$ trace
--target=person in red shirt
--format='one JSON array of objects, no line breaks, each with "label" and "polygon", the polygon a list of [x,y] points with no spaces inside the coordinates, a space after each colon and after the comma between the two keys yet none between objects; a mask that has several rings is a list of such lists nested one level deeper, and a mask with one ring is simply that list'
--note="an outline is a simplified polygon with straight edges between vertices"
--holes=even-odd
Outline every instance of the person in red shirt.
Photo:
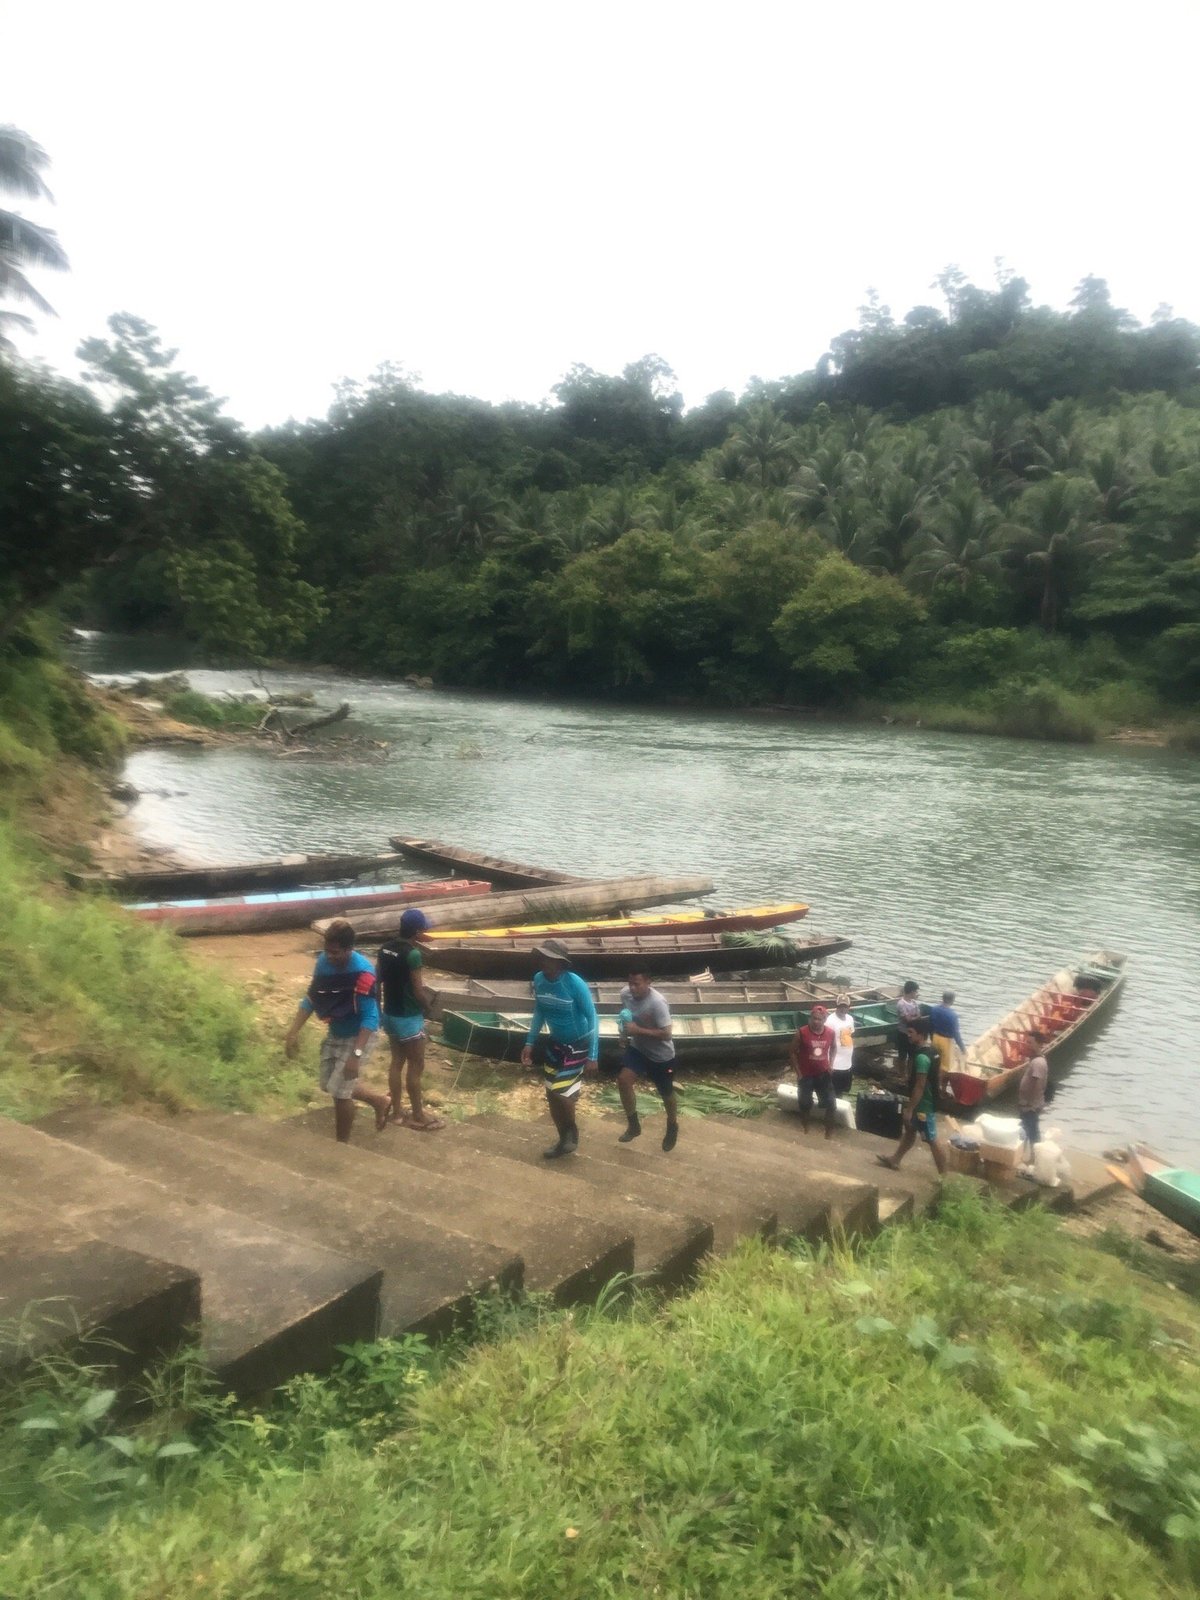
[{"label": "person in red shirt", "polygon": [[827,1011],[823,1006],[813,1005],[807,1023],[797,1028],[790,1046],[790,1061],[798,1081],[798,1105],[803,1130],[807,1135],[813,1095],[824,1110],[826,1140],[832,1138],[835,1116],[835,1097],[832,1078],[831,1064],[836,1045],[835,1035],[827,1026]]}]

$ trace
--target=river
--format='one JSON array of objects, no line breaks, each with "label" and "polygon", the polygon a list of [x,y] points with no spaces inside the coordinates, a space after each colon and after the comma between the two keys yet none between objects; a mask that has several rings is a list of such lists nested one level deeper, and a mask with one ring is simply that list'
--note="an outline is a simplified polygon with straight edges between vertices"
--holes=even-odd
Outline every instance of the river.
[{"label": "river", "polygon": [[[1190,1166],[1200,1166],[1200,762],[1170,752],[1112,746],[1078,747],[746,714],[634,709],[433,691],[330,672],[270,672],[272,690],[312,690],[323,705],[351,700],[355,729],[392,745],[387,759],[282,760],[256,748],[150,749],[132,755],[125,775],[140,788],[172,791],[138,801],[132,818],[146,841],[200,860],[224,862],[300,850],[385,848],[388,834],[424,835],[588,875],[699,870],[713,876],[723,905],[801,898],[812,904],[807,926],[855,939],[835,968],[856,984],[919,980],[925,999],[954,988],[968,1042],[1075,955],[1100,947],[1128,951],[1132,963],[1122,996],[1079,1054],[1043,1124],[1090,1150],[1137,1138]],[[169,670],[186,663],[168,642],[105,637],[80,643],[78,665],[97,675]],[[250,687],[246,673],[188,669],[194,687],[209,692]]]}]

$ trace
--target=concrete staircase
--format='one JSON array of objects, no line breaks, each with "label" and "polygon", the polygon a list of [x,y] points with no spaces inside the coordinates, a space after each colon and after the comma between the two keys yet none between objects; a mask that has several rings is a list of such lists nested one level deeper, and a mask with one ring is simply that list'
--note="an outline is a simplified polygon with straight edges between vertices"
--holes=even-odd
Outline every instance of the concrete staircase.
[{"label": "concrete staircase", "polygon": [[874,1159],[882,1141],[852,1134],[802,1136],[796,1118],[686,1118],[675,1151],[661,1152],[662,1118],[651,1119],[639,1141],[619,1145],[620,1116],[584,1119],[579,1153],[548,1163],[549,1124],[482,1115],[429,1136],[394,1128],[378,1134],[362,1113],[350,1146],[336,1145],[328,1109],[279,1124],[244,1115],[206,1113],[154,1120],[96,1108],[58,1112],[35,1128],[0,1122],[0,1371],[63,1343],[114,1338],[126,1351],[114,1365],[126,1377],[197,1332],[202,1355],[224,1384],[247,1395],[270,1388],[298,1371],[326,1369],[346,1342],[415,1330],[437,1338],[470,1316],[477,1297],[497,1289],[536,1289],[565,1304],[591,1301],[618,1272],[668,1291],[686,1284],[707,1252],[726,1250],[741,1236],[864,1234],[930,1207],[938,1190],[932,1163],[916,1150],[900,1175],[883,1172]]}]

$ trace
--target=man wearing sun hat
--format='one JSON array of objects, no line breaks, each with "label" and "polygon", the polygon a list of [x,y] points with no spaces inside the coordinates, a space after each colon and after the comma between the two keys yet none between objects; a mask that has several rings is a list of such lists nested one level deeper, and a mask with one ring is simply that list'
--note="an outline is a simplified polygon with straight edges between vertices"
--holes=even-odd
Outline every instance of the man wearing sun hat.
[{"label": "man wearing sun hat", "polygon": [[824,1111],[826,1140],[832,1137],[836,1111],[831,1068],[837,1046],[833,1031],[827,1026],[827,1010],[822,1004],[813,1004],[807,1022],[796,1029],[790,1048],[790,1062],[797,1075],[799,1112],[803,1131],[807,1134],[812,1103],[814,1095]]},{"label": "man wearing sun hat", "polygon": [[570,953],[562,942],[549,937],[534,949],[539,964],[533,978],[534,1010],[521,1058],[523,1066],[533,1065],[533,1048],[544,1026],[551,1035],[545,1044],[543,1070],[548,1105],[558,1136],[557,1143],[543,1153],[548,1160],[572,1153],[578,1146],[576,1104],[585,1070],[595,1071],[598,1056],[599,1026],[593,998],[587,984],[570,969]]}]

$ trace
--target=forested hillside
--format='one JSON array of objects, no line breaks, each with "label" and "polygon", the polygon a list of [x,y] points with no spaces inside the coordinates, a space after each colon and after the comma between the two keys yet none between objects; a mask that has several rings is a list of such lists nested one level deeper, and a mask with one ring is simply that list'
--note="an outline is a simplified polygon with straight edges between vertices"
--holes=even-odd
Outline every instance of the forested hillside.
[{"label": "forested hillside", "polygon": [[[224,658],[290,655],[467,685],[758,703],[916,705],[960,712],[962,723],[1065,734],[1186,711],[1200,688],[1200,330],[1163,309],[1143,328],[1111,304],[1103,280],[1084,278],[1069,313],[1034,307],[1019,277],[982,291],[951,268],[939,281],[946,308],[917,307],[899,323],[873,298],[812,371],[684,410],[669,367],[651,355],[612,377],[576,366],[542,407],[427,394],[398,368],[340,387],[327,418],[247,436],[135,318],[114,319],[112,338],[84,346],[92,378],[111,398],[104,409],[85,390],[10,368],[0,371],[0,427],[50,470],[9,481],[9,523],[48,530],[41,586],[16,563],[0,579],[8,613],[103,558],[75,607],[105,624],[181,630]],[[67,485],[52,465],[72,450],[83,465]]]}]

